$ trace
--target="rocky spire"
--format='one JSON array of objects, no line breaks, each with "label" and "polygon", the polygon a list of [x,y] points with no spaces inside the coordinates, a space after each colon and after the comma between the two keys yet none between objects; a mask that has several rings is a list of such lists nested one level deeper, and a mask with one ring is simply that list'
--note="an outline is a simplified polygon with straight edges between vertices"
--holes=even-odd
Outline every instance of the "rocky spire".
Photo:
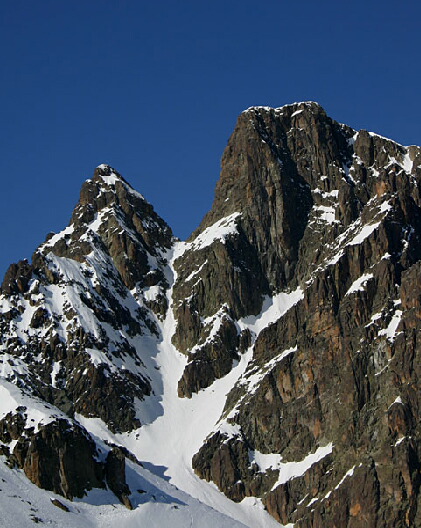
[{"label": "rocky spire", "polygon": [[[228,397],[223,418],[193,460],[194,469],[203,478],[214,481],[228,496],[237,502],[250,495],[260,496],[270,513],[282,523],[309,528],[365,523],[373,527],[403,525],[419,525],[418,488],[419,450],[416,446],[418,403],[413,391],[419,377],[416,315],[419,295],[418,273],[421,255],[420,147],[405,147],[375,134],[353,130],[330,119],[319,105],[301,102],[277,109],[254,107],[242,113],[224,154],[221,175],[216,191],[214,205],[191,240],[191,245],[222,218],[238,210],[235,232],[223,241],[217,240],[193,256],[189,251],[180,258],[180,269],[193,260],[198,268],[191,297],[180,297],[179,315],[191,312],[196,318],[179,318],[178,336],[184,336],[186,327],[204,343],[199,351],[185,346],[190,360],[180,385],[185,396],[219,376],[211,364],[215,348],[224,324],[222,316],[210,317],[209,296],[220,287],[241,291],[238,275],[247,267],[261,271],[262,280],[250,283],[249,295],[264,301],[261,294],[270,293],[272,306],[279,302],[277,320],[270,319],[271,305],[264,306],[256,321],[267,319],[270,323],[261,331],[257,322],[248,327],[259,330],[250,338],[252,359]],[[233,327],[248,328],[240,308],[224,290]],[[235,244],[254,256],[238,264],[228,251]],[[211,256],[217,253],[224,270],[230,269],[233,280],[227,284]],[[229,350],[240,355],[239,340]],[[211,339],[205,322],[212,321]],[[397,506],[394,496],[405,497]],[[408,300],[409,283],[414,289]],[[399,471],[390,460],[398,460]]]}]

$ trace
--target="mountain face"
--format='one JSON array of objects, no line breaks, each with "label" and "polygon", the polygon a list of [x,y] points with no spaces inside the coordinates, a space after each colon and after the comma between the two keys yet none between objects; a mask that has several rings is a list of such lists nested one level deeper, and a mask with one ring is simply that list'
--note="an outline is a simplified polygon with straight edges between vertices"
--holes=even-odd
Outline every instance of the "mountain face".
[{"label": "mountain face", "polygon": [[[225,151],[212,208],[186,243],[178,241],[150,204],[108,165],[100,165],[85,183],[68,227],[58,234],[50,234],[31,259],[11,265],[1,286],[0,307],[1,414],[0,450],[7,465],[23,472],[34,484],[64,497],[61,503],[74,512],[70,499],[88,500],[97,489],[131,509],[130,516],[118,509],[120,525],[128,527],[135,517],[151,526],[176,525],[185,510],[193,526],[237,526],[295,526],[300,528],[421,526],[420,484],[421,266],[421,148],[402,146],[384,137],[337,123],[316,103],[298,103],[280,108],[252,107],[241,114]],[[82,522],[105,526],[104,521],[89,510]],[[155,502],[160,489],[160,510],[149,516],[148,504]]]}]

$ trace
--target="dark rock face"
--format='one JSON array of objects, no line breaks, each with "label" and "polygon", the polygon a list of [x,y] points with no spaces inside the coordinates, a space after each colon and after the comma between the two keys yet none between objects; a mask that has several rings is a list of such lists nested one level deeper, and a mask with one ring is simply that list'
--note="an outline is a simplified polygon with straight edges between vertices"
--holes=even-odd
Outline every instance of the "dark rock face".
[{"label": "dark rock face", "polygon": [[117,447],[113,447],[109,452],[106,459],[105,470],[105,474],[108,486],[119,499],[127,508],[132,509],[132,505],[129,498],[130,490],[126,482],[125,465],[125,456],[122,450]]},{"label": "dark rock face", "polygon": [[[308,226],[312,221],[310,217],[316,200],[322,201],[322,196],[313,195],[312,190],[320,184],[320,175],[326,175],[326,189],[343,187],[344,193],[348,192],[343,166],[348,163],[352,154],[349,144],[353,132],[331,120],[320,106],[314,103],[306,103],[296,116],[294,106],[276,110],[251,109],[241,115],[223,156],[221,176],[217,185],[213,207],[191,239],[190,247],[176,263],[178,279],[174,287],[174,298],[177,302],[177,314],[178,326],[174,341],[180,349],[186,352],[201,339],[207,328],[200,320],[215,313],[221,305],[227,304],[236,319],[246,315],[260,313],[263,296],[292,285],[297,275],[297,266],[301,265],[300,250],[307,248]],[[233,218],[234,227],[224,241],[218,239],[197,251],[197,241],[224,219]],[[209,379],[218,377],[208,372]],[[203,361],[191,359],[192,363]]]},{"label": "dark rock face", "polygon": [[25,260],[24,260],[12,265],[8,268],[1,287],[1,291],[7,295],[10,295],[16,293],[24,293],[27,289],[29,281],[32,275],[32,268],[30,264]]},{"label": "dark rock face", "polygon": [[[133,460],[133,455],[116,447],[111,448],[105,458],[105,462],[101,461],[104,457],[92,438],[83,427],[76,422],[62,417],[57,417],[45,425],[34,426],[34,420],[29,418],[27,408],[22,406],[0,419],[0,438],[2,454],[6,455],[10,466],[21,468],[31,482],[42,488],[61,495],[71,500],[76,497],[82,498],[91,488],[109,488],[128,509],[132,508],[129,496],[131,492],[126,482],[125,473],[125,465],[126,455]],[[10,447],[11,441],[15,441],[12,450]],[[64,506],[58,501],[58,508]]]},{"label": "dark rock face", "polygon": [[10,464],[22,468],[29,480],[40,487],[62,495],[70,499],[83,496],[87,490],[97,487],[104,487],[104,469],[102,464],[96,460],[98,454],[95,444],[86,431],[80,426],[65,419],[59,419],[40,427],[37,431],[31,426],[27,427],[26,408],[21,408],[17,414],[10,413],[0,421],[0,440],[6,444],[13,440],[17,440],[12,452],[6,449]]},{"label": "dark rock face", "polygon": [[[362,131],[358,133],[331,120],[318,105],[304,103],[280,109],[253,108],[241,115],[223,158],[223,167],[212,210],[205,218],[195,237],[220,218],[239,210],[236,238],[246,237],[267,289],[251,288],[249,294],[259,300],[267,292],[303,290],[301,299],[255,338],[252,361],[229,395],[222,420],[235,432],[228,434],[216,429],[193,459],[193,468],[203,478],[214,481],[227,496],[237,501],[251,495],[261,497],[267,509],[278,521],[304,527],[349,526],[417,526],[420,522],[419,493],[420,478],[419,409],[419,378],[421,217],[419,147],[406,148],[384,138]],[[215,282],[210,288],[205,276],[189,298],[178,300],[183,310],[194,307],[195,322],[187,332],[194,341],[203,329],[207,294],[218,288]],[[279,454],[278,463],[269,469],[250,463],[253,453]],[[302,472],[283,483],[282,476],[294,462],[302,462]],[[235,303],[227,302],[236,319],[244,314]],[[208,262],[202,268],[217,281],[218,273],[207,270]],[[184,318],[178,318],[179,334],[183,334]],[[190,378],[190,386],[197,391],[198,381]],[[332,444],[332,450],[321,458],[317,457]]]},{"label": "dark rock face", "polygon": [[221,319],[220,326],[212,341],[208,341],[199,347],[197,351],[188,353],[190,362],[186,367],[178,386],[178,393],[180,397],[191,397],[193,392],[198,392],[201,388],[205,388],[211,385],[214,380],[222,377],[230,372],[234,360],[238,359],[237,351],[239,344],[239,338],[235,324],[228,314],[224,314]]},{"label": "dark rock face", "polygon": [[95,443],[78,427],[71,427],[66,420],[59,420],[40,428],[39,432],[30,437],[27,442],[18,443],[14,450],[14,454],[29,479],[38,486],[58,493],[68,498],[82,497],[87,490],[97,487],[102,487],[103,475],[103,470],[100,464],[95,461],[96,449]]}]

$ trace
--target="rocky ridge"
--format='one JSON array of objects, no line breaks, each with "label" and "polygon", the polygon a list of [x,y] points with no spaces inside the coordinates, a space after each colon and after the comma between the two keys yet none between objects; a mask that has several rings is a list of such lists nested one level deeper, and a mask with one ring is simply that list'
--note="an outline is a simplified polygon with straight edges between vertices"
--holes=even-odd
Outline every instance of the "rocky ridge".
[{"label": "rocky ridge", "polygon": [[[28,418],[24,405],[15,402],[0,422],[0,439],[10,464],[20,466],[34,483],[71,498],[93,487],[108,486],[126,506],[131,507],[123,463],[128,452],[98,445],[80,423],[80,418],[100,418],[111,433],[142,436],[142,425],[154,422],[166,409],[147,402],[160,402],[163,375],[154,360],[164,336],[165,321],[174,316],[173,348],[162,353],[184,353],[184,370],[173,398],[179,406],[199,393],[214,390],[215,382],[230,374],[231,383],[220,420],[210,426],[207,437],[191,462],[196,473],[203,479],[214,482],[231,500],[241,503],[254,496],[278,522],[299,527],[401,527],[421,525],[420,501],[419,382],[421,214],[421,148],[404,146],[372,133],[354,130],[331,119],[319,105],[308,101],[278,108],[252,107],[241,114],[224,154],[213,207],[187,242],[176,242],[169,227],[112,167],[101,165],[84,185],[69,227],[40,246],[29,263],[24,261],[10,267],[3,282],[0,303],[2,377],[49,406],[50,419]],[[72,445],[80,445],[87,458],[76,480],[65,464]],[[45,449],[58,454],[48,467],[40,463]]]}]

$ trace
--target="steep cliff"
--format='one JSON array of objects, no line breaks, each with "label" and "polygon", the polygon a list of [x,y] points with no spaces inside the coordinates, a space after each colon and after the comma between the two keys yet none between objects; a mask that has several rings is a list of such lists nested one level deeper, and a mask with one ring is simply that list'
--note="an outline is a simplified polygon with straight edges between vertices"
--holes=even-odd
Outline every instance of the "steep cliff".
[{"label": "steep cliff", "polygon": [[[223,418],[192,461],[198,475],[212,481],[236,502],[251,494],[261,497],[269,512],[281,522],[302,526],[415,526],[419,524],[419,425],[420,325],[417,313],[420,299],[419,262],[421,254],[420,148],[405,148],[392,141],[364,131],[357,132],[330,119],[316,103],[303,103],[278,109],[252,108],[241,115],[223,158],[223,167],[213,207],[190,244],[222,219],[235,216],[235,229],[223,240],[215,240],[195,256],[188,253],[175,266],[190,269],[192,259],[199,268],[189,298],[179,294],[180,313],[194,312],[196,324],[186,329],[200,341],[217,298],[240,335],[248,327],[252,335],[247,368],[228,395]],[[213,370],[209,337],[202,337],[205,344],[188,352],[190,360],[180,385],[186,396],[220,375],[214,369],[202,385],[193,375]],[[266,294],[269,304],[281,301],[280,313],[273,323],[255,332],[245,316],[260,311]],[[248,298],[255,303],[253,307],[232,297],[241,287],[242,269],[252,269],[258,280],[248,281]],[[235,261],[241,250],[229,251],[237,245],[248,250],[251,260]],[[217,253],[224,252],[223,276],[212,260]],[[178,334],[185,335],[185,321],[179,316]],[[217,334],[213,327],[211,341],[218,349]],[[242,354],[237,342],[229,351]],[[264,318],[266,305],[254,321]],[[224,327],[224,319],[219,317],[220,333]]]}]

